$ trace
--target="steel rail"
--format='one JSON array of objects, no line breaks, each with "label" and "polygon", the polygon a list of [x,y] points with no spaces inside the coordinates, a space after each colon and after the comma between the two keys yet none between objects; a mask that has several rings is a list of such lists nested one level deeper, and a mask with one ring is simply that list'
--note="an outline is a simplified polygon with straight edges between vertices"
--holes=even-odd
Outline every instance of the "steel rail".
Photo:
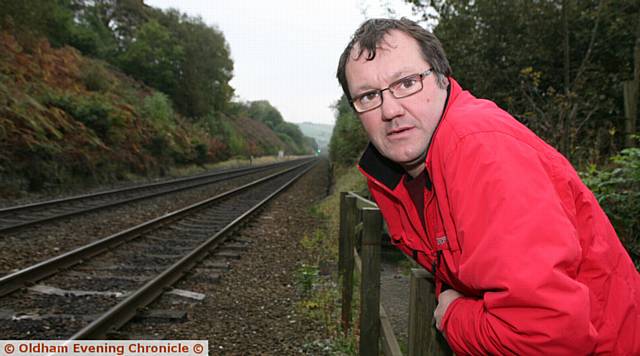
[{"label": "steel rail", "polygon": [[296,169],[310,163],[309,160],[294,166],[217,195],[186,207],[164,215],[109,236],[31,266],[7,275],[0,278],[0,296],[4,296],[16,290],[36,282],[61,270],[80,263],[89,258],[113,248],[121,244],[134,239],[146,232],[202,209],[214,202],[231,196],[266,181]]},{"label": "steel rail", "polygon": [[[164,186],[168,186],[190,181],[205,180],[201,182],[166,190],[158,191],[129,198],[125,198],[90,207],[80,208],[76,210],[24,222],[7,226],[0,226],[0,232],[8,232],[50,221],[86,213],[153,197],[176,192],[214,183],[227,179],[235,178],[241,176],[279,167],[296,161],[289,161],[256,167],[241,168],[236,170],[226,170],[207,175],[196,176],[181,178],[174,180],[133,187],[112,190],[96,193],[58,199],[36,203],[27,204],[8,208],[0,209],[0,213],[12,213],[32,208],[39,208],[64,203],[76,202],[82,200],[142,190]],[[305,161],[308,159],[301,159]]]},{"label": "steel rail", "polygon": [[123,188],[118,188],[92,193],[76,195],[68,197],[61,198],[19,205],[0,208],[0,213],[13,212],[30,208],[57,204],[60,203],[74,201],[106,195],[131,191],[178,183],[183,181],[196,180],[209,177],[214,177],[219,175],[223,175],[228,173],[244,171],[264,167],[275,167],[287,162],[279,162],[272,165],[266,165],[228,169],[185,177],[178,178],[165,181],[139,185]]},{"label": "steel rail", "polygon": [[118,329],[134,317],[141,308],[149,304],[162,294],[168,287],[174,284],[180,279],[201,260],[209,254],[211,247],[215,247],[226,239],[225,234],[249,216],[315,166],[314,162],[307,167],[282,186],[234,220],[173,265],[121,302],[72,336],[69,340],[88,339],[94,339],[105,337],[108,332]]}]

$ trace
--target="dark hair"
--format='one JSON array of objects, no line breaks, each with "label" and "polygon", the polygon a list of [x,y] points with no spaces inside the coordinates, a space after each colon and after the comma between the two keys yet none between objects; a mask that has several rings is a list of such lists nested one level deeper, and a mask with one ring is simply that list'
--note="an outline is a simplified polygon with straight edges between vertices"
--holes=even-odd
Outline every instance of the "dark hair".
[{"label": "dark hair", "polygon": [[337,77],[348,100],[352,100],[348,87],[346,76],[346,65],[354,47],[358,44],[358,50],[355,59],[359,59],[362,54],[367,50],[367,55],[366,60],[374,60],[377,48],[383,40],[384,36],[392,30],[398,30],[408,35],[417,41],[421,49],[422,56],[432,67],[437,77],[437,83],[442,88],[446,88],[446,77],[451,76],[451,69],[440,41],[430,32],[425,29],[415,22],[404,17],[399,20],[395,19],[370,19],[361,24],[354,34],[340,57],[337,73]]}]

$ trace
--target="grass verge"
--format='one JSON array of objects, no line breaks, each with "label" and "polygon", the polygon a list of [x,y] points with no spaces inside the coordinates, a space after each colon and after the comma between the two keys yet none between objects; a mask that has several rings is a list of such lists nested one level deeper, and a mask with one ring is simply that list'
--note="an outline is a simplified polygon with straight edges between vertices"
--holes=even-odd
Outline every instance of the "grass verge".
[{"label": "grass verge", "polygon": [[[326,223],[309,235],[303,237],[302,242],[303,246],[313,254],[314,258],[297,271],[297,284],[306,297],[298,306],[298,311],[322,322],[328,332],[328,339],[315,341],[313,345],[308,345],[308,351],[330,355],[357,355],[358,326],[357,322],[358,304],[357,286],[354,290],[354,302],[352,306],[353,325],[349,331],[345,333],[342,329],[340,318],[341,309],[340,300],[340,292],[337,269],[338,261],[339,200],[341,191],[355,191],[359,192],[366,188],[366,182],[355,167],[334,167],[333,173],[334,184],[328,197],[311,207],[313,214]],[[353,280],[357,285],[357,277]]]}]

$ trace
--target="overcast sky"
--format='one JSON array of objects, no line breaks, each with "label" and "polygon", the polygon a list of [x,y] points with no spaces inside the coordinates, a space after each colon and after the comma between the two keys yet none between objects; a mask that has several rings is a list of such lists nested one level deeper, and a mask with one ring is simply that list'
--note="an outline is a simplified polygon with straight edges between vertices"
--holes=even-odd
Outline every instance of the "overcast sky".
[{"label": "overcast sky", "polygon": [[309,122],[333,124],[335,120],[334,113],[330,106],[340,98],[342,92],[335,76],[338,58],[352,34],[365,18],[385,16],[388,3],[396,14],[392,17],[412,16],[410,7],[400,0],[186,0],[144,0],[147,5],[163,9],[175,8],[191,16],[200,16],[206,24],[217,27],[224,35],[231,49],[231,56],[234,63],[234,77],[231,83],[239,100],[267,100],[280,111],[286,122]]}]

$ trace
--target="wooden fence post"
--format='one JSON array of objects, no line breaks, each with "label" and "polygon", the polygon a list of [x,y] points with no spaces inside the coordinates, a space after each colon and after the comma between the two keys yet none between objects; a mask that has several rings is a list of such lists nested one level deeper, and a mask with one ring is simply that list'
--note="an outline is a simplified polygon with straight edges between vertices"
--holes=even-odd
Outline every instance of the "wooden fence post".
[{"label": "wooden fence post", "polygon": [[343,331],[345,336],[348,334],[351,324],[352,313],[351,313],[353,289],[353,281],[354,259],[353,253],[354,249],[354,240],[355,220],[357,211],[356,198],[350,195],[346,192],[341,192],[340,199],[339,252],[339,276],[342,282],[341,307],[341,319]]},{"label": "wooden fence post", "polygon": [[435,291],[432,274],[423,269],[411,269],[410,294],[409,317],[409,356],[433,355],[438,356],[453,355],[453,353],[440,332],[438,332],[433,324],[433,314],[436,306]]},{"label": "wooden fence post", "polygon": [[382,218],[378,209],[366,207],[362,209],[363,231],[361,251],[362,265],[361,288],[360,300],[361,304],[360,325],[360,332],[359,355],[379,355],[380,325],[380,254],[382,230]]}]

